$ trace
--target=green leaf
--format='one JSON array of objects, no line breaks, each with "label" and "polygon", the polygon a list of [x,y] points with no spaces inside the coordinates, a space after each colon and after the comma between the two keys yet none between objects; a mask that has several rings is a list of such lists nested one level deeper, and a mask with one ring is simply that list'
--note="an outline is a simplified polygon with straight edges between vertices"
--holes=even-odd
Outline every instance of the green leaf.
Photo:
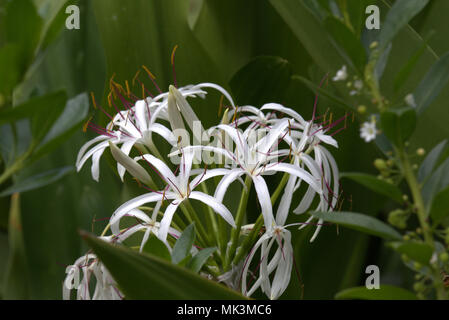
[{"label": "green leaf", "polygon": [[21,119],[29,117],[31,118],[40,113],[43,113],[45,116],[45,112],[48,108],[52,107],[57,109],[61,106],[61,102],[64,103],[66,96],[62,90],[58,92],[49,94],[31,99],[24,103],[20,105],[13,108],[8,108],[0,111],[0,125],[5,123],[14,122]]},{"label": "green leaf", "polygon": [[31,61],[32,57],[33,57],[40,38],[43,22],[42,18],[38,14],[36,8],[31,0],[17,0],[13,1],[10,1],[6,8],[5,27],[6,41],[9,43],[16,43],[20,48],[21,72],[24,72],[26,67]]},{"label": "green leaf", "polygon": [[[0,78],[0,93],[3,95],[2,99],[5,100],[5,96],[11,95],[12,91],[17,84],[20,78],[20,67],[18,58],[18,54],[19,50],[17,44],[8,44],[0,48],[0,74],[2,75]],[[1,108],[4,102],[4,100],[0,105]]]},{"label": "green leaf", "polygon": [[394,229],[390,226],[379,220],[370,216],[363,214],[351,212],[336,211],[334,212],[310,212],[310,214],[317,218],[322,219],[325,221],[334,223],[369,234],[381,237],[387,239],[401,239],[401,235]]},{"label": "green leaf", "polygon": [[112,275],[125,295],[127,299],[172,299],[187,300],[196,299],[200,300],[221,299],[225,300],[232,299],[245,299],[239,293],[231,290],[221,285],[208,280],[198,275],[187,269],[177,266],[159,258],[145,254],[140,254],[124,247],[112,245],[85,233],[81,233],[87,243],[94,251]]},{"label": "green leaf", "polygon": [[446,146],[447,140],[444,140],[441,142],[430,151],[422,163],[419,169],[418,174],[418,178],[419,182],[423,182],[432,172],[445,146]]},{"label": "green leaf", "polygon": [[394,91],[397,92],[403,85],[408,79],[417,63],[421,57],[425,52],[427,48],[427,44],[423,43],[421,46],[414,54],[404,65],[400,71],[397,74],[394,79]]},{"label": "green leaf", "polygon": [[328,39],[328,35],[321,23],[306,6],[303,1],[289,0],[277,1],[279,0],[270,0],[271,5],[273,6],[308,52],[320,67],[323,70],[333,70],[337,67],[338,68],[344,64],[344,60],[339,54],[335,47],[332,45]]},{"label": "green leaf", "polygon": [[194,272],[197,273],[199,272],[208,259],[217,249],[216,247],[211,247],[209,248],[205,248],[201,250],[196,254],[193,257],[188,264],[188,268]]},{"label": "green leaf", "polygon": [[244,105],[249,104],[259,106],[269,102],[279,102],[289,83],[292,75],[291,67],[286,60],[279,57],[267,56],[261,56],[252,60],[237,72],[230,81],[230,86],[238,105]]},{"label": "green leaf", "polygon": [[21,218],[19,194],[14,194],[11,198],[11,203],[9,221],[9,237],[10,255],[8,259],[8,263],[5,278],[6,279],[3,290],[3,298],[8,300],[11,299],[27,299],[29,295],[28,274],[27,263]]},{"label": "green leaf", "polygon": [[382,112],[380,117],[382,129],[385,134],[395,145],[400,147],[404,142],[408,140],[413,133],[415,129],[416,123],[416,113],[414,109],[410,107],[406,107],[404,108],[387,110]]},{"label": "green leaf", "polygon": [[366,53],[364,48],[361,42],[357,38],[353,32],[342,22],[338,19],[334,17],[330,16],[325,21],[325,25],[326,29],[332,36],[339,46],[343,49],[345,54],[349,57],[349,63],[354,65],[359,71],[359,72],[363,73],[366,61]]},{"label": "green leaf", "polygon": [[368,289],[365,287],[356,287],[343,290],[339,292],[335,295],[335,299],[348,299],[371,300],[418,300],[414,293],[399,287],[394,287],[396,286],[382,284],[379,289]]},{"label": "green leaf", "polygon": [[153,234],[150,234],[149,238],[148,239],[143,248],[142,252],[155,256],[167,261],[171,261],[171,256],[169,251],[166,245],[158,238]]},{"label": "green leaf", "polygon": [[437,194],[448,186],[449,186],[449,158],[447,158],[433,173],[430,177],[425,183],[422,188],[422,194],[427,210],[430,210],[430,207],[434,198]]},{"label": "green leaf", "polygon": [[66,166],[61,168],[53,169],[18,181],[11,186],[1,192],[0,193],[0,197],[10,195],[14,193],[27,191],[42,187],[52,183],[60,179],[69,173],[73,171],[74,168],[70,166]]},{"label": "green leaf", "polygon": [[53,125],[42,141],[36,149],[33,155],[33,161],[43,155],[48,153],[64,142],[70,136],[77,130],[80,128],[81,124],[85,119],[88,113],[89,105],[88,98],[86,93],[82,93],[67,101],[64,111],[62,113]]},{"label": "green leaf", "polygon": [[402,254],[406,255],[411,259],[415,261],[419,262],[424,265],[429,265],[430,260],[433,253],[433,248],[427,244],[422,242],[414,241],[403,241],[399,242],[392,242],[388,244],[396,251]]},{"label": "green leaf", "polygon": [[442,221],[447,217],[449,216],[449,187],[446,187],[445,189],[437,193],[433,200],[431,205],[430,214],[429,214],[432,219],[434,224],[437,224]]},{"label": "green leaf", "polygon": [[328,99],[334,104],[338,107],[340,107],[346,110],[356,110],[356,107],[347,103],[346,101],[338,97],[329,91],[323,88],[321,88],[317,85],[311,81],[301,76],[297,75],[293,75],[291,79],[296,79],[300,81],[317,94],[321,94]]},{"label": "green leaf", "polygon": [[401,190],[397,186],[382,180],[381,180],[374,176],[362,173],[340,172],[340,178],[348,178],[355,181],[360,184],[378,193],[388,197],[395,201],[399,203],[403,202]]},{"label": "green leaf", "polygon": [[414,97],[417,105],[416,109],[418,114],[420,114],[426,110],[437,97],[448,82],[449,78],[449,52],[447,52],[432,66],[420,83],[416,89],[414,93]]},{"label": "green leaf", "polygon": [[46,8],[44,16],[45,16],[45,26],[44,24],[41,40],[41,50],[46,49],[59,35],[65,26],[65,22],[68,16],[65,12],[67,6],[75,1],[61,0],[50,0],[45,3]]},{"label": "green leaf", "polygon": [[65,92],[58,92],[54,94],[46,95],[46,100],[39,103],[43,104],[39,106],[39,112],[35,111],[31,119],[31,130],[34,142],[36,143],[40,142],[49,131],[57,119],[61,114],[64,109],[67,100],[67,96]]},{"label": "green leaf", "polygon": [[379,42],[381,50],[385,49],[402,28],[406,26],[412,18],[422,10],[427,4],[429,0],[397,0],[392,7],[388,12],[385,20],[382,24],[380,30]]},{"label": "green leaf", "polygon": [[195,238],[195,226],[193,222],[185,229],[181,235],[177,240],[173,248],[172,255],[172,262],[176,264],[180,263],[184,259],[189,255],[193,245]]}]

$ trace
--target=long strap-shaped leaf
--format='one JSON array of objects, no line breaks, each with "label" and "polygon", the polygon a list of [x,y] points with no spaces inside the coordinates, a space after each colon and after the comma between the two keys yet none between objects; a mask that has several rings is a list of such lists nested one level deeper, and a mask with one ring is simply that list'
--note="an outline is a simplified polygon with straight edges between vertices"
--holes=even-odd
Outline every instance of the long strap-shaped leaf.
[{"label": "long strap-shaped leaf", "polygon": [[244,299],[245,297],[223,286],[208,280],[188,270],[175,265],[157,257],[146,254],[141,254],[126,248],[112,245],[83,232],[82,237],[94,251],[112,275],[125,295],[127,299],[201,299],[205,300],[218,299]]}]

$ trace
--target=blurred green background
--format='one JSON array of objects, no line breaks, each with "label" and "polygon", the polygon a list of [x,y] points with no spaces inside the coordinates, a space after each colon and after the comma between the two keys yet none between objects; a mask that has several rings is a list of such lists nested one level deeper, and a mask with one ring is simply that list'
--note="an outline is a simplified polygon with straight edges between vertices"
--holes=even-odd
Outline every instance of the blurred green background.
[{"label": "blurred green background", "polygon": [[[52,36],[39,52],[32,50],[26,69],[26,75],[14,84],[13,101],[5,99],[9,91],[5,89],[1,109],[62,89],[66,91],[68,99],[79,97],[73,104],[83,104],[70,134],[55,148],[23,168],[0,186],[0,192],[39,173],[74,165],[79,148],[96,134],[82,131],[82,124],[92,114],[96,122],[104,124],[106,120],[87,107],[87,97],[92,91],[99,101],[104,101],[109,78],[114,74],[117,82],[130,81],[142,65],[148,66],[162,89],[166,90],[172,81],[170,58],[174,46],[178,45],[175,61],[178,84],[183,85],[201,82],[214,82],[230,90],[237,103],[259,106],[267,102],[279,102],[298,111],[306,118],[311,116],[315,92],[300,79],[305,78],[316,86],[325,74],[333,75],[347,60],[340,47],[338,30],[330,29],[326,19],[333,14],[349,14],[354,30],[354,40],[365,45],[376,36],[374,31],[365,30],[365,6],[376,3],[381,9],[381,17],[385,16],[390,3],[386,1],[346,0],[131,0],[83,0],[75,1],[55,0],[13,1],[33,4],[44,26],[38,36],[43,37],[46,26],[51,25]],[[78,229],[100,233],[106,224],[106,220],[120,204],[140,192],[130,178],[122,185],[108,155],[102,160],[99,184],[92,180],[88,164],[81,172],[66,171],[61,179],[40,188],[20,193],[20,223],[12,223],[9,218],[11,195],[0,197],[0,292],[3,299],[61,299],[65,267],[88,250],[79,236]],[[378,264],[381,271],[381,282],[410,288],[413,276],[402,264],[397,254],[382,245],[382,241],[348,229],[331,226],[323,229],[316,242],[308,243],[314,229],[307,228],[300,232],[293,232],[297,271],[283,299],[331,299],[342,289],[364,284],[366,265]],[[381,83],[384,93],[393,100],[413,90],[431,65],[445,52],[449,50],[447,15],[449,11],[449,0],[432,0],[395,39]],[[26,50],[31,45],[26,33],[35,28],[33,15],[18,6],[15,12],[7,9],[11,1],[0,0],[0,88],[7,88],[9,69],[7,45],[14,42]],[[341,171],[366,172],[376,174],[371,162],[382,153],[372,144],[366,144],[359,136],[357,119],[338,135],[339,150],[332,150]],[[411,144],[428,148],[449,135],[447,99],[449,92],[446,88],[434,104],[423,115]],[[387,199],[372,193],[345,179],[342,183],[345,200],[342,208],[377,216],[383,220],[391,205]],[[8,125],[1,122],[1,157],[0,170],[4,170],[10,158],[16,158],[32,135],[19,120],[12,139]],[[329,110],[339,117],[359,103],[349,95],[344,85],[335,85],[329,81],[325,88],[344,102],[347,107],[321,95],[318,104],[321,111]],[[199,116],[210,124],[218,120],[219,96],[215,104],[193,103]],[[404,85],[395,92],[393,83],[404,63],[421,51],[419,57]],[[80,29],[68,30],[63,26],[66,18],[65,7],[74,3],[80,7]],[[15,25],[17,33],[12,35],[8,23]]]}]

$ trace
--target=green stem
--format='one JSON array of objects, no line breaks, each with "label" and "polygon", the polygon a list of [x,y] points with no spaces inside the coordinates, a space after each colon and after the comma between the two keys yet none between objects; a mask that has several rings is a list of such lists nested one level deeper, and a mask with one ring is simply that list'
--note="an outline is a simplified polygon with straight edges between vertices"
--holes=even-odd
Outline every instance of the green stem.
[{"label": "green stem", "polygon": [[[435,251],[435,245],[433,237],[432,230],[429,225],[426,219],[427,218],[427,214],[422,196],[421,189],[407,155],[403,149],[398,151],[399,157],[402,167],[403,173],[412,194],[415,206],[416,206],[418,219],[422,230],[425,242]],[[431,269],[433,269],[434,284],[436,289],[437,298],[441,300],[441,299],[445,299],[446,296],[443,284],[441,280],[440,274],[438,268],[434,268],[431,264]]]},{"label": "green stem", "polygon": [[227,252],[225,262],[224,269],[226,272],[230,268],[231,262],[235,254],[239,240],[240,232],[243,222],[246,211],[250,190],[252,183],[252,179],[248,174],[245,179],[245,188],[242,192],[235,220],[236,224],[236,228],[232,229],[231,234],[231,244]]},{"label": "green stem", "polygon": [[[255,223],[253,228],[249,234],[244,240],[239,251],[234,257],[232,264],[237,265],[246,254],[249,249],[255,242],[264,222],[262,213],[260,214]],[[271,197],[271,202],[273,206],[275,203],[288,181],[290,175],[285,172],[279,184],[274,192]]]}]

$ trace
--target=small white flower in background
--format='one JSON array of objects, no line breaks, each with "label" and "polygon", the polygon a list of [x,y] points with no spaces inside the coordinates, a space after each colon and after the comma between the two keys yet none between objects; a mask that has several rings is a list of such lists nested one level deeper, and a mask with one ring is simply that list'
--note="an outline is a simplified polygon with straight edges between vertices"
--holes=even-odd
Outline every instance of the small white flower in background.
[{"label": "small white flower in background", "polygon": [[377,135],[378,131],[377,131],[375,118],[374,118],[369,122],[364,122],[361,127],[360,130],[360,134],[361,138],[365,140],[365,142],[369,142],[375,139]]},{"label": "small white flower in background", "polygon": [[404,100],[408,106],[416,108],[416,102],[413,94],[410,93],[405,96]]},{"label": "small white flower in background", "polygon": [[347,72],[347,68],[346,65],[343,65],[341,69],[337,71],[336,75],[331,79],[334,81],[342,81],[346,80],[348,76]]}]

